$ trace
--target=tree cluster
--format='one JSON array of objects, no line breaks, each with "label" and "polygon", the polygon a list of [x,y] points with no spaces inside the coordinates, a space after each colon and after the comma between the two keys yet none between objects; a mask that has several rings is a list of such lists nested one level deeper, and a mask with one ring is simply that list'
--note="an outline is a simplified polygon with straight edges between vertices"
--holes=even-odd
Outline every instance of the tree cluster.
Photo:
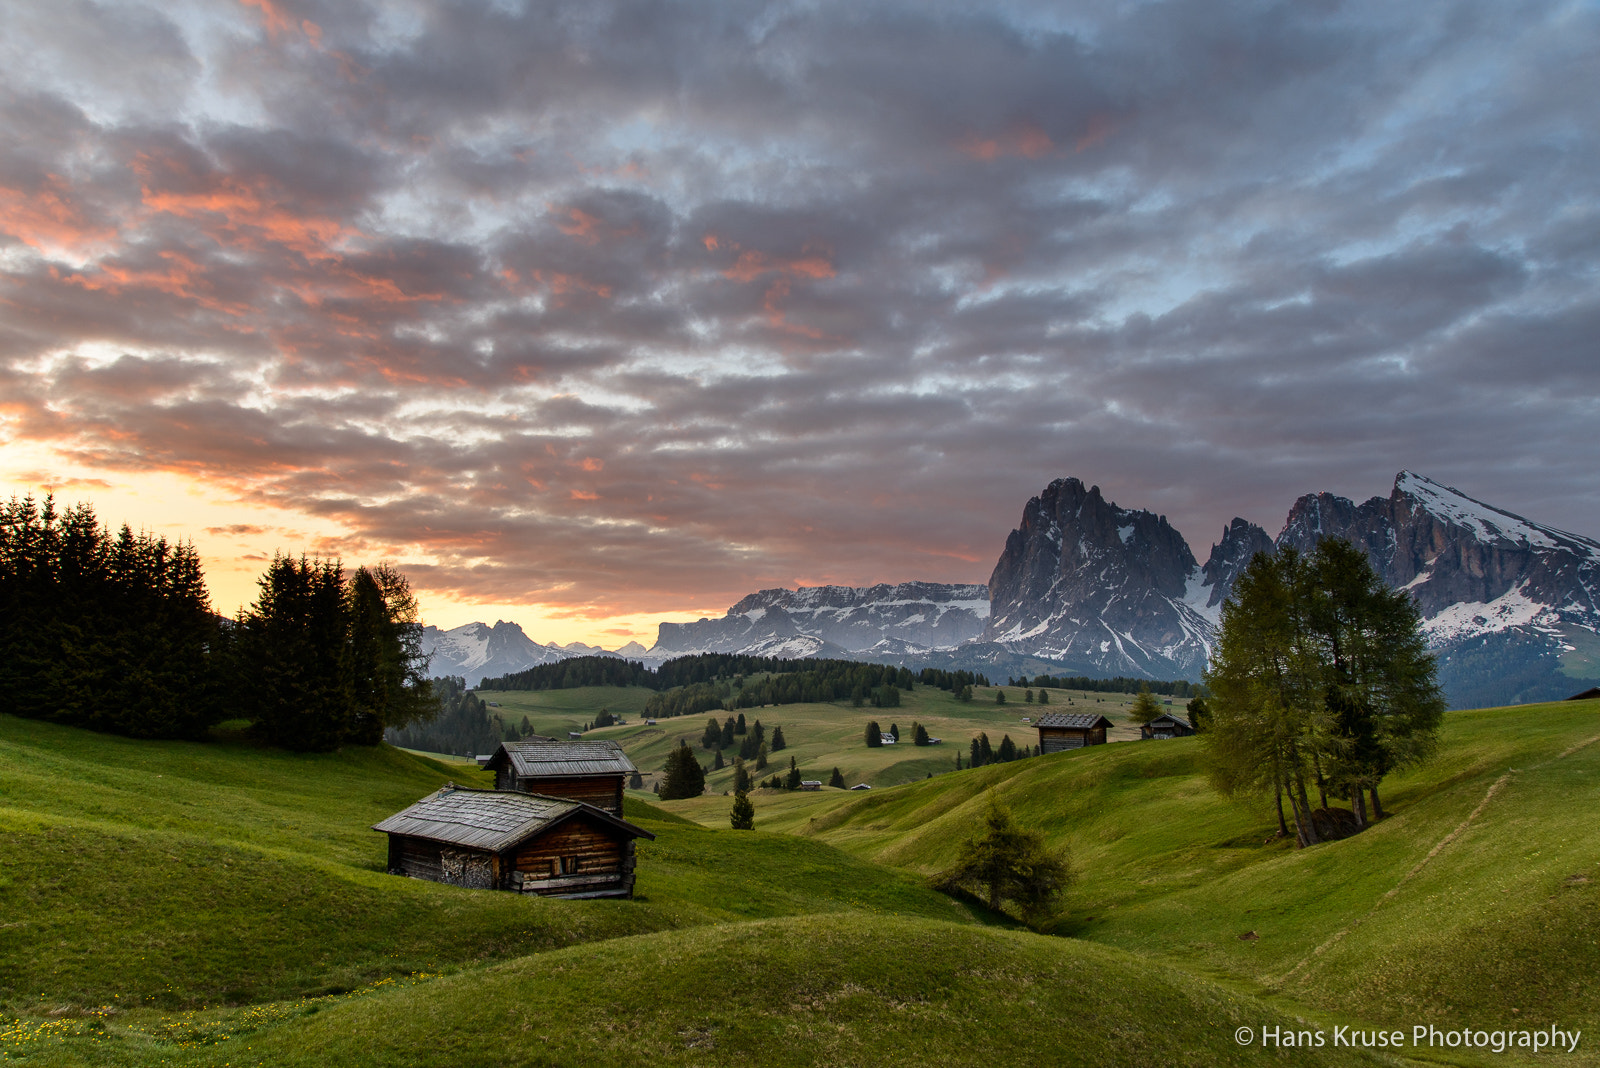
[{"label": "tree cluster", "polygon": [[51,496],[40,503],[29,497],[0,506],[0,712],[139,737],[198,737],[229,713],[228,672],[221,622],[212,612],[194,546],[132,532],[126,525],[113,537],[86,503],[59,512]]},{"label": "tree cluster", "polygon": [[[1067,689],[1090,692],[1137,694],[1141,688],[1147,688],[1157,695],[1180,697],[1188,697],[1199,693],[1201,686],[1186,680],[1160,681],[1119,676],[1108,679],[1096,679],[1085,676],[1057,677],[1040,675],[1033,678],[1031,685],[1036,688]],[[1008,679],[1008,684],[1014,686],[1029,686],[1029,680],[1024,677],[1017,679]]]},{"label": "tree cluster", "polygon": [[[968,767],[974,768],[1028,758],[1036,753],[1026,744],[1019,746],[1010,739],[1008,735],[1004,735],[998,747],[993,746],[985,731],[971,741],[969,748],[969,760]],[[959,752],[957,758],[959,771]]]},{"label": "tree cluster", "polygon": [[924,668],[916,678],[920,683],[957,694],[964,688],[969,688],[975,685],[984,686],[990,685],[988,678],[984,675],[968,671],[949,671],[933,668]]},{"label": "tree cluster", "polygon": [[386,565],[359,569],[347,578],[339,561],[277,556],[259,583],[260,595],[233,627],[237,711],[253,720],[255,732],[274,744],[305,751],[327,751],[347,743],[373,745],[382,740],[384,730],[431,718],[440,709],[426,676],[417,606],[404,577]]},{"label": "tree cluster", "polygon": [[[1387,589],[1362,551],[1343,540],[1327,539],[1306,557],[1288,549],[1256,555],[1224,604],[1218,638],[1207,677],[1203,737],[1214,786],[1228,796],[1274,796],[1281,834],[1288,834],[1282,802],[1288,798],[1297,840],[1302,846],[1341,834],[1339,824],[1350,821],[1357,830],[1383,815],[1378,785],[1389,772],[1420,762],[1433,751],[1445,707],[1421,630],[1418,609],[1406,593]],[[1327,798],[1349,800],[1347,820],[1335,820]],[[1314,810],[1309,796],[1314,789],[1322,805]]]},{"label": "tree cluster", "polygon": [[[464,679],[457,677],[431,679],[431,684],[438,703],[438,711],[434,718],[387,730],[385,740],[394,745],[429,752],[468,755],[491,753],[501,745],[501,729],[479,696],[466,687]],[[525,715],[522,729],[508,728],[506,741],[532,732]]]},{"label": "tree cluster", "polygon": [[13,499],[0,509],[0,711],[141,737],[199,737],[223,718],[249,718],[264,740],[296,749],[330,749],[345,743],[377,744],[385,730],[432,716],[438,707],[427,685],[416,606],[403,576],[385,566],[345,574],[339,562],[277,557],[261,579],[259,599],[231,623],[212,614],[195,548],[123,529],[113,537],[85,503],[60,513],[52,500]]}]

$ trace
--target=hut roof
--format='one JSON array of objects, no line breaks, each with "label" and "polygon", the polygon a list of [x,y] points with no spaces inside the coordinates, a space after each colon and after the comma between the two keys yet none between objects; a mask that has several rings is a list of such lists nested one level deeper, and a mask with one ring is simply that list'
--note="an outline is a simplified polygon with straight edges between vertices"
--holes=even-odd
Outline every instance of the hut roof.
[{"label": "hut roof", "polygon": [[576,776],[631,774],[638,770],[615,742],[595,740],[591,741],[524,741],[503,743],[486,766],[494,770],[509,764],[517,776]]},{"label": "hut roof", "polygon": [[1187,719],[1181,719],[1171,713],[1165,713],[1149,721],[1149,726],[1164,721],[1186,728],[1192,728]]},{"label": "hut roof", "polygon": [[1101,714],[1052,712],[1043,715],[1034,722],[1034,726],[1088,730],[1102,727],[1109,728],[1115,725]]},{"label": "hut roof", "polygon": [[581,813],[636,837],[654,838],[653,834],[583,802],[510,791],[479,790],[448,786],[373,826],[376,831],[407,835],[459,846],[498,852],[508,849],[558,823]]}]

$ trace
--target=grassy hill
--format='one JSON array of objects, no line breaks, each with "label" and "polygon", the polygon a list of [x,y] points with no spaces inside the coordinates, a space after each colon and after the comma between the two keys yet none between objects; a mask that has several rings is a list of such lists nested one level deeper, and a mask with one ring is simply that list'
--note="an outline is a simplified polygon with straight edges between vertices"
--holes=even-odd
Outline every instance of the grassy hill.
[{"label": "grassy hill", "polygon": [[[0,716],[0,1060],[28,1064],[1121,1064],[1396,1063],[1342,1048],[1267,1050],[1235,1044],[1235,1027],[1359,1024],[1518,1027],[1599,1028],[1600,834],[1589,815],[1600,800],[1600,701],[1450,714],[1438,759],[1385,785],[1391,818],[1359,837],[1298,852],[1269,838],[1268,812],[1223,802],[1206,788],[1194,739],[1108,746],[852,793],[757,794],[757,832],[726,830],[727,797],[711,796],[653,807],[631,794],[627,814],[659,836],[641,845],[637,900],[564,902],[461,889],[385,875],[383,838],[367,827],[450,779],[480,784],[481,772],[386,748],[297,756],[226,739],[206,744],[137,742]],[[925,874],[947,865],[992,792],[1070,851],[1080,873],[1055,939],[1012,929],[926,888]],[[858,723],[920,720],[935,732],[1013,730],[1027,706],[959,703],[919,687],[899,711],[819,705],[766,709],[808,760],[870,755],[887,778],[906,754],[861,748]],[[1542,1063],[1550,1058],[1444,1051],[1432,1059],[1459,1064]],[[637,755],[677,742],[611,727]],[[1585,1047],[1561,1063],[1600,1064]]]},{"label": "grassy hill", "polygon": [[[1271,838],[1270,812],[1222,801],[1205,785],[1198,739],[1110,746],[992,767],[865,795],[816,794],[757,800],[757,825],[829,842],[855,855],[912,871],[931,872],[946,866],[992,793],[1070,852],[1080,873],[1059,932],[1161,959],[1305,1006],[1401,1027],[1423,1022],[1511,1026],[1520,1018],[1600,1028],[1600,985],[1591,981],[1600,963],[1600,828],[1589,814],[1600,808],[1600,701],[1450,713],[1438,758],[1420,770],[1392,777],[1384,785],[1390,818],[1355,838],[1300,851]],[[668,803],[665,807],[709,821],[723,798]]]}]

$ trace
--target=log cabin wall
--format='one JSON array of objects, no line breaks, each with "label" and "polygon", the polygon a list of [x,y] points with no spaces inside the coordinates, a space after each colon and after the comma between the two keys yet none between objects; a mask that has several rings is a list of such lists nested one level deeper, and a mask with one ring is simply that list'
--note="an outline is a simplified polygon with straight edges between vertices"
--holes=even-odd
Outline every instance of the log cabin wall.
[{"label": "log cabin wall", "polygon": [[[587,803],[620,818],[622,814],[624,777],[619,774],[612,776],[573,777],[538,776],[518,778],[516,788],[524,792],[567,798]],[[497,780],[497,788],[502,788]]]},{"label": "log cabin wall", "polygon": [[625,843],[583,820],[574,819],[524,844],[511,858],[506,868],[521,872],[527,877],[542,879],[564,874],[621,873],[626,852]]}]

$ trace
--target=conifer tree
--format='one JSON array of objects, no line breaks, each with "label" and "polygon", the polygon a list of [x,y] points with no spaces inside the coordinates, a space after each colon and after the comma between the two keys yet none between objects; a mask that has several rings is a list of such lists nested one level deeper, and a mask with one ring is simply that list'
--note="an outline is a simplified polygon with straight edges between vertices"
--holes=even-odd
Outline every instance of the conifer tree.
[{"label": "conifer tree", "polygon": [[786,780],[786,785],[789,790],[798,790],[803,779],[799,770],[795,758],[791,756],[790,768]]},{"label": "conifer tree", "polygon": [[1133,723],[1140,725],[1146,725],[1162,714],[1162,708],[1160,704],[1151,692],[1149,687],[1146,683],[1140,689],[1130,710],[1130,718]]},{"label": "conifer tree", "polygon": [[770,747],[770,751],[774,753],[783,750],[786,746],[786,742],[781,725],[774,728]]},{"label": "conifer tree", "polygon": [[705,773],[686,744],[680,742],[679,746],[669,752],[664,769],[664,779],[659,792],[662,799],[667,800],[700,796],[704,791]]},{"label": "conifer tree", "polygon": [[736,793],[747,792],[751,785],[751,777],[743,760],[736,757],[733,762],[734,772],[733,787]]},{"label": "conifer tree", "polygon": [[870,721],[865,730],[865,743],[868,748],[877,748],[882,746],[882,731],[877,721]]},{"label": "conifer tree", "polygon": [[998,759],[1001,763],[1014,761],[1017,757],[1016,747],[1007,734],[1003,737],[998,749]]},{"label": "conifer tree", "polygon": [[924,726],[918,722],[913,724],[913,744],[922,748],[931,744],[930,736]]},{"label": "conifer tree", "polygon": [[1010,811],[991,797],[982,833],[966,841],[955,865],[940,876],[939,883],[946,891],[980,892],[991,910],[997,912],[1009,901],[1025,920],[1036,923],[1048,915],[1060,894],[1074,878],[1066,850],[1052,852],[1046,848],[1042,834],[1019,827]]},{"label": "conifer tree", "polygon": [[755,762],[756,770],[762,770],[766,768],[768,764],[768,748],[766,744],[762,743],[757,751]]},{"label": "conifer tree", "polygon": [[1007,699],[1004,689],[997,689],[996,694],[996,703],[1002,705],[1006,703]]},{"label": "conifer tree", "polygon": [[836,765],[833,769],[828,785],[832,787],[843,789],[847,786],[839,768]]},{"label": "conifer tree", "polygon": [[722,736],[722,731],[716,719],[711,717],[707,722],[707,726],[701,737],[701,747],[707,749],[718,749]]},{"label": "conifer tree", "polygon": [[749,798],[746,790],[737,790],[730,813],[731,829],[753,830],[754,824],[754,807]]}]

